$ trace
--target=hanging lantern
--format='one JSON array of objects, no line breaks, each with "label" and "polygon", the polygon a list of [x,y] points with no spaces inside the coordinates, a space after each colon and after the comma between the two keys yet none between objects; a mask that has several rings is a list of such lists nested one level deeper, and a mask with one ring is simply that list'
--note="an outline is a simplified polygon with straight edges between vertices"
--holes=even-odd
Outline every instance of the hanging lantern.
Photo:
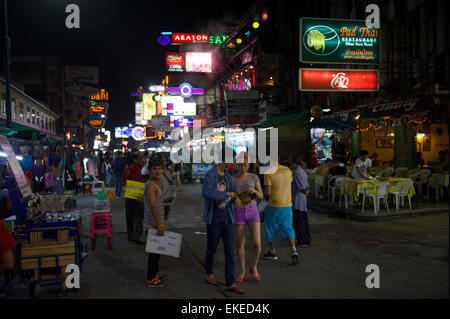
[{"label": "hanging lantern", "polygon": [[322,106],[316,105],[312,107],[310,111],[311,115],[315,118],[320,118],[322,116],[323,112],[322,108],[320,107]]}]

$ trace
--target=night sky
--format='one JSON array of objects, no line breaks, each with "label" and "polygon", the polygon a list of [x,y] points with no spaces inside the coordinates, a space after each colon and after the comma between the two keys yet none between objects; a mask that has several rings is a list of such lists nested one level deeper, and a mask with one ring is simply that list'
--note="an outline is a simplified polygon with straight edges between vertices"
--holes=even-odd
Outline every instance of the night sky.
[{"label": "night sky", "polygon": [[[107,89],[110,93],[111,104],[107,129],[134,121],[134,100],[129,93],[136,90],[139,85],[147,86],[153,83],[160,83],[165,73],[165,53],[171,48],[161,46],[156,39],[162,31],[183,32],[202,32],[207,24],[221,24],[225,16],[227,21],[238,22],[255,1],[241,0],[213,1],[98,0],[8,0],[9,30],[12,45],[11,56],[49,55],[61,57],[66,65],[75,65],[100,66],[100,87]],[[73,3],[80,6],[81,29],[67,29],[64,24],[68,15],[65,11],[66,6]],[[1,0],[1,61],[3,70],[4,56],[3,0]]]}]

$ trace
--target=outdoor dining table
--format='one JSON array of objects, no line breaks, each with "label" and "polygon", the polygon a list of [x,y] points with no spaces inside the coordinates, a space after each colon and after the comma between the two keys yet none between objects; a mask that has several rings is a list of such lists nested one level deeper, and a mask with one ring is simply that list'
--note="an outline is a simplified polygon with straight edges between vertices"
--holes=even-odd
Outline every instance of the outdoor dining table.
[{"label": "outdoor dining table", "polygon": [[[389,190],[390,192],[398,190],[395,186],[396,183],[403,180],[411,180],[408,178],[399,178],[395,177],[391,178],[387,178],[379,177],[380,178],[365,180],[349,179],[344,182],[344,186],[342,191],[345,199],[345,208],[348,209],[349,207],[349,202],[348,198],[350,197],[350,202],[353,203],[358,201],[360,195],[364,193],[364,189],[372,187],[379,182],[388,180],[389,184]],[[412,197],[416,194],[412,183],[409,193],[410,197]]]}]

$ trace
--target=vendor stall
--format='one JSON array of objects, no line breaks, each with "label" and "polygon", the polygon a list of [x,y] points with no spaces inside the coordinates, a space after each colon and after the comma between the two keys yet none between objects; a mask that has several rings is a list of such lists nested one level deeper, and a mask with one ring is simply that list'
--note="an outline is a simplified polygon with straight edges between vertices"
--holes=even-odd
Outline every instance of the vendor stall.
[{"label": "vendor stall", "polygon": [[76,198],[72,195],[58,195],[54,193],[41,194],[32,192],[29,184],[18,162],[15,154],[6,137],[0,135],[0,145],[7,156],[9,173],[3,179],[13,210],[13,216],[8,218],[7,225],[18,242],[16,259],[17,272],[21,281],[30,287],[30,294],[39,293],[41,284],[59,284],[65,290],[66,265],[76,264],[81,268],[81,255],[82,247],[81,238],[82,230],[81,211],[77,210]]}]

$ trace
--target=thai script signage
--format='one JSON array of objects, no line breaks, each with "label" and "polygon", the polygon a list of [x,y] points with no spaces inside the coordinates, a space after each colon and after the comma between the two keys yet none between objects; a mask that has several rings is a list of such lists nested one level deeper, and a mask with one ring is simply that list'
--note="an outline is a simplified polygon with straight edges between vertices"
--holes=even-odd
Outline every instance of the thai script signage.
[{"label": "thai script signage", "polygon": [[299,69],[299,89],[302,91],[331,91],[335,92],[344,91],[348,92],[351,91],[378,91],[378,70],[367,70],[359,69],[361,70],[339,69]]}]

